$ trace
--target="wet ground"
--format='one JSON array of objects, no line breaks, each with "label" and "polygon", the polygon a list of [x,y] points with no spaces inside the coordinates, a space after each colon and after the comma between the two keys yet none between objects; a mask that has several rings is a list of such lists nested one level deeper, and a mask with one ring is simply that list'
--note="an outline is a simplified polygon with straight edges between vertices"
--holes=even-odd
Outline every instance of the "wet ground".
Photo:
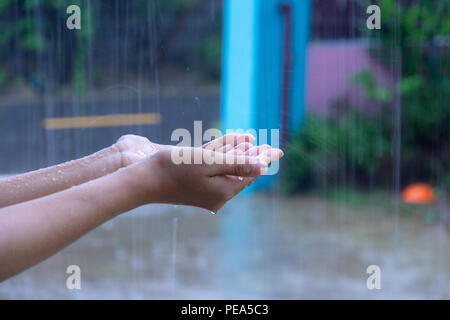
[{"label": "wet ground", "polygon": [[[276,195],[243,195],[231,202],[216,215],[194,208],[152,205],[139,208],[101,226],[58,254],[39,265],[5,282],[0,284],[0,299],[73,299],[88,298],[163,299],[170,298],[192,299],[241,298],[308,299],[312,298],[339,299],[450,298],[450,234],[439,224],[428,226],[414,216],[400,216],[396,233],[393,216],[372,206],[357,208],[344,203],[310,197],[286,198]],[[66,290],[66,268],[70,265],[79,265],[81,269],[81,290]],[[367,277],[366,268],[374,264],[381,268],[381,290],[368,290],[366,286]]]}]

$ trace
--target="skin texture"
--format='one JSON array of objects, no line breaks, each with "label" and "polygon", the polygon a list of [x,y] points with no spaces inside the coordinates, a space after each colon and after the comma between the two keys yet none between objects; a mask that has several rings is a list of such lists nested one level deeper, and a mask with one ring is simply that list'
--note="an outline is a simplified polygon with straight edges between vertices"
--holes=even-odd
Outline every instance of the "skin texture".
[{"label": "skin texture", "polygon": [[[269,164],[282,156],[282,151],[265,146],[252,146],[253,137],[247,135],[232,134],[222,137],[198,148],[182,148],[152,143],[146,138],[129,135],[122,137],[112,146],[87,157],[60,165],[28,173],[0,182],[0,221],[0,282],[44,260],[79,238],[86,233],[119,214],[148,203],[167,203],[196,206],[210,210],[218,210],[228,201],[266,171]],[[172,157],[174,153],[187,155],[190,163],[175,164]],[[213,163],[209,164],[204,161],[196,165],[194,159],[214,159]]]},{"label": "skin texture", "polygon": [[[39,198],[106,175],[114,172],[119,169],[130,165],[161,150],[169,148],[172,146],[153,143],[144,137],[133,135],[124,135],[115,144],[86,157],[61,164],[27,173],[0,181],[0,208],[22,202]],[[251,148],[251,142],[255,139],[250,135],[231,134],[219,138],[203,146],[205,148],[216,151],[221,152],[220,150],[225,144],[229,144],[243,153]],[[255,147],[251,153],[255,154]]]}]

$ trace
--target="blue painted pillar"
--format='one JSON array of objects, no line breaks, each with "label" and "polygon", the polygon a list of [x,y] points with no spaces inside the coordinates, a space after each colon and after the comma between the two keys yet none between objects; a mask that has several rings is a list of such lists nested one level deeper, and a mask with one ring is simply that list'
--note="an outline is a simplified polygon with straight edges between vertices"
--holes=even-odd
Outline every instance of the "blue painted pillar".
[{"label": "blue painted pillar", "polygon": [[[291,82],[289,88],[289,128],[291,132],[302,126],[304,116],[306,48],[309,35],[310,15],[310,0],[224,0],[222,89],[222,131],[241,129],[245,130],[254,129],[258,132],[262,129],[267,129],[268,143],[277,146],[278,141],[271,141],[271,129],[279,129],[281,139],[281,111],[283,84],[282,71],[283,73],[284,24],[281,3],[289,3],[292,8],[292,63]],[[271,188],[276,175],[259,178],[253,186],[253,190]]]}]

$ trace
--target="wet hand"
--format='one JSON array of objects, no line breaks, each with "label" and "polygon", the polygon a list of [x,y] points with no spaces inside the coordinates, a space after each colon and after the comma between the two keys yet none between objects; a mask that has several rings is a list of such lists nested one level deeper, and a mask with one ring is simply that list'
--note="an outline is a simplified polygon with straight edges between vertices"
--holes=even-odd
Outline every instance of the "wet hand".
[{"label": "wet hand", "polygon": [[[118,140],[113,146],[120,154],[121,164],[120,162],[120,167],[125,167],[137,162],[161,150],[173,147],[170,145],[166,145],[155,143],[145,137],[129,134],[121,137]],[[255,139],[251,134],[242,134],[234,133],[225,135],[203,145],[202,148],[217,152],[224,153],[235,150],[238,150],[244,152],[248,150],[252,147],[252,143]]]},{"label": "wet hand", "polygon": [[166,146],[151,142],[151,141],[146,138],[141,136],[128,134],[121,137],[118,140],[113,146],[113,147],[117,149],[120,154],[121,163],[120,167],[125,167],[137,162],[167,147]]},{"label": "wet hand", "polygon": [[[282,156],[282,151],[270,150],[270,154],[264,153],[255,156],[243,155],[237,155],[230,153],[216,152],[206,148],[189,148],[173,147],[169,149],[163,149],[128,169],[135,180],[135,189],[142,205],[150,202],[189,205],[213,211],[220,209],[223,205],[246,187],[251,179],[263,175],[267,170],[269,163],[276,160]],[[183,159],[190,159],[190,161],[178,164],[174,159],[174,154],[183,156]],[[204,159],[199,163],[194,159]],[[243,177],[243,179],[237,179],[233,177]]]}]

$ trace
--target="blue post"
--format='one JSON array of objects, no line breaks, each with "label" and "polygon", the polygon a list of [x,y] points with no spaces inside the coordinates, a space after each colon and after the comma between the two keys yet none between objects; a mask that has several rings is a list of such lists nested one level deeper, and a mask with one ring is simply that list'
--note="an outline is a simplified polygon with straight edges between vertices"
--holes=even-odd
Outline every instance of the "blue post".
[{"label": "blue post", "polygon": [[[290,4],[292,11],[292,68],[289,87],[289,111],[288,115],[289,131],[294,131],[302,125],[304,114],[305,84],[305,64],[307,43],[309,35],[310,13],[310,0],[224,0],[222,91],[222,130],[231,129],[257,129],[268,129],[268,143],[275,144],[279,141],[270,141],[270,129],[279,129],[281,139],[282,107],[283,77],[283,63],[285,42],[283,14],[281,8],[282,3]],[[276,175],[259,178],[251,189],[267,189],[271,187]]]}]

